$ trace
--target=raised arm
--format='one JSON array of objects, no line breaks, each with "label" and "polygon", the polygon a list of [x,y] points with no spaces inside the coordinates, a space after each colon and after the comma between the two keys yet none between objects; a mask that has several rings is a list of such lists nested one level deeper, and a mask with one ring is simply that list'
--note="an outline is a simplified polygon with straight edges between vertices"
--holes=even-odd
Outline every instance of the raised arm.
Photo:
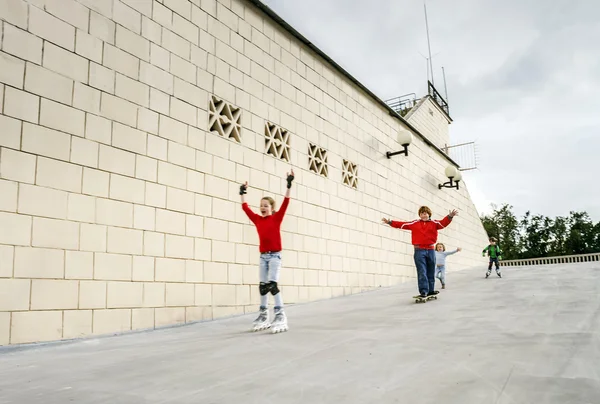
[{"label": "raised arm", "polygon": [[452,255],[462,250],[461,249],[460,247],[456,249],[457,250],[445,252],[445,255]]},{"label": "raised arm", "polygon": [[389,225],[394,228],[409,230],[411,230],[414,225],[417,221],[404,222],[402,221],[395,221],[390,219],[382,218],[382,222]]},{"label": "raised arm", "polygon": [[455,210],[450,211],[448,215],[441,220],[439,221],[435,221],[436,224],[438,229],[441,229],[447,227],[451,222],[454,216],[458,215],[458,211],[454,209]]},{"label": "raised arm", "polygon": [[240,185],[240,192],[239,192],[241,197],[242,207],[243,210],[251,221],[255,223],[257,218],[259,218],[259,215],[258,215],[251,210],[247,203],[245,199],[245,195],[247,191],[248,184],[246,181],[244,184]]},{"label": "raised arm", "polygon": [[285,198],[290,198],[292,182],[294,179],[294,173],[293,168],[290,173],[286,173],[287,179],[287,190],[285,196]]}]

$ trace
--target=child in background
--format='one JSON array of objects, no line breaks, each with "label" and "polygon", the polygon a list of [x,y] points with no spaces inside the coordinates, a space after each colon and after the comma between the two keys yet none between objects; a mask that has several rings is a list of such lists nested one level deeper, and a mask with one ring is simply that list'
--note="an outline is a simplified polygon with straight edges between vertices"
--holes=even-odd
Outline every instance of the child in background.
[{"label": "child in background", "polygon": [[[283,300],[277,284],[281,267],[281,253],[282,249],[280,227],[289,203],[292,182],[294,178],[293,169],[287,176],[287,190],[280,210],[275,211],[275,201],[270,197],[263,197],[260,202],[260,209],[261,215],[254,213],[250,208],[245,200],[248,183],[242,184],[240,188],[242,207],[250,220],[255,224],[259,237],[260,262],[259,267],[259,281],[260,305],[259,314],[253,323],[253,330],[257,331],[271,328],[273,333],[288,331],[287,318],[283,309]],[[269,293],[273,294],[275,300],[274,319],[270,324],[267,306]]]},{"label": "child in background", "polygon": [[446,261],[446,257],[462,250],[459,246],[456,250],[447,252],[444,243],[438,243],[435,248],[436,250],[436,266],[435,277],[440,280],[442,285],[442,289],[445,289],[446,281],[445,273],[446,269],[445,265]]},{"label": "child in background", "polygon": [[453,217],[458,214],[458,210],[453,210],[445,217],[440,221],[430,219],[432,213],[430,208],[426,206],[421,206],[418,212],[420,220],[414,220],[409,222],[395,221],[384,218],[381,221],[395,228],[408,230],[412,232],[411,240],[414,247],[414,261],[417,269],[418,285],[420,297],[424,298],[438,294],[439,292],[434,290],[435,284],[435,255],[434,246],[437,240],[438,230],[447,227],[451,222]]},{"label": "child in background", "polygon": [[482,254],[485,258],[486,251],[489,257],[489,264],[488,269],[486,273],[486,278],[488,278],[491,273],[492,265],[495,264],[496,273],[498,277],[502,277],[499,267],[499,262],[502,258],[501,255],[502,253],[499,246],[497,244],[496,246],[497,240],[495,237],[490,237],[489,240],[490,244],[485,248],[483,249]]}]

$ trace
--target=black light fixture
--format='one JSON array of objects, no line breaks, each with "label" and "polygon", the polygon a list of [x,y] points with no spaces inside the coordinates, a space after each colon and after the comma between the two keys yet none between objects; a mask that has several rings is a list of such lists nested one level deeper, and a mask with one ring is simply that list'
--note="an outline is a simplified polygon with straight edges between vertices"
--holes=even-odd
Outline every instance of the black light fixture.
[{"label": "black light fixture", "polygon": [[445,174],[449,179],[449,181],[443,184],[438,184],[438,189],[447,188],[454,188],[459,189],[459,183],[462,179],[462,175],[460,171],[456,167],[451,165],[445,169]]},{"label": "black light fixture", "polygon": [[399,144],[403,146],[403,150],[402,150],[395,152],[386,152],[386,156],[388,159],[392,157],[393,156],[400,154],[405,154],[403,155],[408,156],[408,146],[411,144],[412,140],[412,136],[411,132],[405,130],[401,130],[398,134],[398,138],[397,139]]}]

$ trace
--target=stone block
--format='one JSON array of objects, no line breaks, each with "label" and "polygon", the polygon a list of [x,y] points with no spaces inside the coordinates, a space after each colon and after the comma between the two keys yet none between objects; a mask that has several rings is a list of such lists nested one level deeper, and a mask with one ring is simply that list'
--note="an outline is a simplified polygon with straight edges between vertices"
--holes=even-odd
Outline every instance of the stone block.
[{"label": "stone block", "polygon": [[[4,24],[4,32],[3,51],[17,57],[40,65],[42,61],[42,39],[25,31],[13,26],[9,24]],[[22,62],[18,64],[24,67],[24,63]]]},{"label": "stone block", "polygon": [[155,268],[154,258],[150,257],[140,256],[133,256],[133,264],[132,281],[154,281],[154,266]]},{"label": "stone block", "polygon": [[105,334],[120,333],[128,331],[131,329],[131,310],[127,309],[112,309],[108,310],[93,310],[93,334]]},{"label": "stone block", "polygon": [[154,309],[150,308],[143,308],[141,309],[132,309],[132,330],[145,330],[154,328]]},{"label": "stone block", "polygon": [[101,114],[107,118],[127,125],[135,128],[137,121],[137,106],[129,101],[116,97],[106,93],[102,93],[101,102]]},{"label": "stone block", "polygon": [[89,61],[73,52],[73,49],[69,52],[60,47],[46,42],[44,49],[43,61],[42,63],[45,68],[60,74],[80,83],[87,83],[89,75]]},{"label": "stone block", "polygon": [[100,65],[92,62],[90,63],[89,82],[90,86],[111,94],[113,94],[115,90],[115,74],[116,74],[114,70]]},{"label": "stone block", "polygon": [[70,339],[81,338],[92,334],[92,310],[69,310],[64,312],[63,339]]},{"label": "stone block", "polygon": [[156,210],[151,207],[138,205],[134,205],[134,228],[144,230],[148,230],[152,231],[155,230]]},{"label": "stone block", "polygon": [[22,145],[22,150],[28,152],[65,161],[69,161],[70,153],[71,136],[67,134],[27,123],[25,123],[23,128]]},{"label": "stone block", "polygon": [[45,39],[46,41],[51,42],[73,52],[75,48],[75,28],[42,10],[36,7],[29,7],[29,31],[37,36]]},{"label": "stone block", "polygon": [[4,113],[8,116],[27,121],[37,123],[39,115],[39,106],[40,98],[27,92],[22,91],[11,87],[6,87],[5,92],[4,109]]},{"label": "stone block", "polygon": [[[90,17],[90,26],[89,33],[95,37],[109,44],[115,44],[115,34],[116,26],[115,22],[105,17],[105,15],[112,16],[112,11],[111,9],[110,14],[100,15],[104,12],[96,13],[98,12],[91,12]],[[105,3],[109,2],[112,9],[112,0],[101,0]],[[94,0],[83,0],[86,2],[91,2]],[[96,5],[91,5],[92,8]]]},{"label": "stone block", "polygon": [[69,105],[72,103],[73,89],[73,80],[65,77],[57,73],[31,63],[27,63],[26,68],[24,87],[26,91]]},{"label": "stone block", "polygon": [[113,227],[109,227],[108,231],[107,252],[112,253],[137,255],[141,255],[143,250],[143,231],[139,230],[127,229]]},{"label": "stone block", "polygon": [[165,235],[161,233],[146,232],[144,234],[144,255],[159,257],[164,257],[165,253]]},{"label": "stone block", "polygon": [[49,280],[33,279],[31,282],[31,310],[73,309],[77,309],[78,305],[79,283],[74,280]]},{"label": "stone block", "polygon": [[49,249],[25,247],[15,247],[15,261],[14,276],[17,278],[50,278],[59,279],[64,277],[64,251],[53,249]]},{"label": "stone block", "polygon": [[110,190],[109,195],[111,199],[124,201],[139,204],[143,204],[145,199],[145,182],[141,180],[114,174],[111,174],[110,179]]},{"label": "stone block", "polygon": [[[72,192],[81,193],[82,187],[82,178],[83,172],[81,166],[42,157],[38,157],[37,166],[36,184],[40,186],[68,191]],[[39,202],[43,203],[46,201],[41,201]]]},{"label": "stone block", "polygon": [[31,281],[27,279],[0,279],[0,311],[22,311],[29,310],[30,298],[30,289]]},{"label": "stone block", "polygon": [[143,283],[143,307],[165,307],[165,283],[153,282],[151,283]]},{"label": "stone block", "polygon": [[99,145],[95,142],[90,140],[73,137],[71,140],[71,151],[70,162],[80,165],[97,168],[98,164]]},{"label": "stone block", "polygon": [[171,307],[176,306],[193,306],[195,297],[195,289],[193,284],[177,283],[166,283],[166,305]]},{"label": "stone block", "polygon": [[155,281],[170,282],[185,282],[185,260],[180,259],[160,258],[156,258]]},{"label": "stone block", "polygon": [[28,17],[28,7],[26,2],[19,0],[0,0],[0,19],[24,29],[28,28],[27,27]]},{"label": "stone block", "polygon": [[103,199],[98,199],[96,202],[96,220],[98,224],[103,224],[111,226],[125,227],[130,228],[133,226],[133,205],[129,203],[115,201]]},{"label": "stone block", "polygon": [[0,177],[7,180],[11,180],[23,183],[28,183],[33,184],[35,181],[35,175],[36,157],[33,155],[5,148],[1,148],[0,151]]},{"label": "stone block", "polygon": [[155,326],[159,327],[177,324],[181,324],[185,323],[185,308],[181,307],[182,308],[155,308]]},{"label": "stone block", "polygon": [[76,33],[76,37],[75,52],[83,57],[99,64],[103,63],[102,62],[103,46],[103,41],[87,33],[87,29],[85,30],[77,29]]},{"label": "stone block", "polygon": [[79,250],[79,223],[62,220],[50,219],[35,217],[33,218],[32,247],[39,247],[65,249],[75,250]]},{"label": "stone block", "polygon": [[166,257],[175,258],[179,258],[190,259],[194,258],[194,238],[182,236],[177,236],[168,234],[166,235],[165,254]]},{"label": "stone block", "polygon": [[94,260],[94,256],[92,252],[72,251],[66,251],[65,260],[65,279],[93,279]]},{"label": "stone block", "polygon": [[31,311],[27,312],[12,312],[11,344],[18,344],[58,340],[62,338],[63,320],[63,311]]},{"label": "stone block", "polygon": [[130,177],[134,177],[135,171],[135,154],[122,150],[116,148],[103,145],[100,145],[99,149],[99,168],[103,170],[124,175]]},{"label": "stone block", "polygon": [[106,172],[92,169],[88,168],[83,168],[83,182],[82,193],[107,198],[109,194],[109,188],[110,174]]},{"label": "stone block", "polygon": [[132,276],[132,257],[127,255],[110,254],[100,253],[95,253],[94,270],[94,279],[101,280],[131,280]]},{"label": "stone block", "polygon": [[107,228],[106,226],[91,224],[82,223],[80,230],[80,250],[84,251],[101,252],[106,252],[107,246]]},{"label": "stone block", "polygon": [[126,49],[126,47],[130,41],[123,40],[119,41],[119,30],[128,31],[130,30],[138,34],[141,34],[141,14],[137,11],[122,2],[118,0],[115,0],[113,4],[113,20],[117,23],[116,44],[121,48]]},{"label": "stone block", "polygon": [[167,187],[163,185],[148,182],[146,185],[146,193],[145,204],[151,206],[162,208],[166,208],[166,203]]},{"label": "stone block", "polygon": [[218,306],[236,306],[236,285],[213,285],[212,289],[212,293],[213,305]]},{"label": "stone block", "polygon": [[73,105],[75,108],[79,109],[95,114],[100,114],[100,109],[101,91],[97,89],[87,85],[80,83],[76,82],[74,86]]},{"label": "stone block", "polygon": [[135,104],[140,105],[145,107],[149,107],[150,99],[150,91],[148,85],[129,78],[121,74],[117,73],[116,78],[115,95],[125,99]]},{"label": "stone block", "polygon": [[129,308],[140,307],[142,304],[143,288],[143,283],[139,282],[107,282],[107,308]]},{"label": "stone block", "polygon": [[208,284],[195,284],[195,306],[212,306],[212,285]]},{"label": "stone block", "polygon": [[106,308],[107,283],[103,281],[80,281],[79,302],[79,309],[99,309]]},{"label": "stone block", "polygon": [[[0,146],[5,146],[14,149],[20,149],[21,142],[22,122],[19,120],[8,117],[9,116],[0,115],[0,133],[2,133],[2,136],[0,136]],[[4,98],[3,87],[4,86],[0,85],[0,99],[3,100]],[[0,101],[0,111],[2,108],[2,101]]]}]

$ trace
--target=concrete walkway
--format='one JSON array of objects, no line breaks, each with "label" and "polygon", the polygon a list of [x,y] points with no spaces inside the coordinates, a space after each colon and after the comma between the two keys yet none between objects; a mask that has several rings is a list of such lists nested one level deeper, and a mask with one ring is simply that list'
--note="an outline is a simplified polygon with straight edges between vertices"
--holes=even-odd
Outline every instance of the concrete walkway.
[{"label": "concrete walkway", "polygon": [[288,404],[295,403],[387,403],[502,404],[517,403],[600,404],[600,263],[545,266],[504,270],[504,278],[483,279],[484,270],[448,273],[449,289],[442,291],[439,300],[417,305],[411,298],[417,288],[411,283],[390,289],[287,308],[291,330],[283,334],[246,332],[254,315],[171,329],[33,348],[0,350],[0,403],[201,403]]}]

